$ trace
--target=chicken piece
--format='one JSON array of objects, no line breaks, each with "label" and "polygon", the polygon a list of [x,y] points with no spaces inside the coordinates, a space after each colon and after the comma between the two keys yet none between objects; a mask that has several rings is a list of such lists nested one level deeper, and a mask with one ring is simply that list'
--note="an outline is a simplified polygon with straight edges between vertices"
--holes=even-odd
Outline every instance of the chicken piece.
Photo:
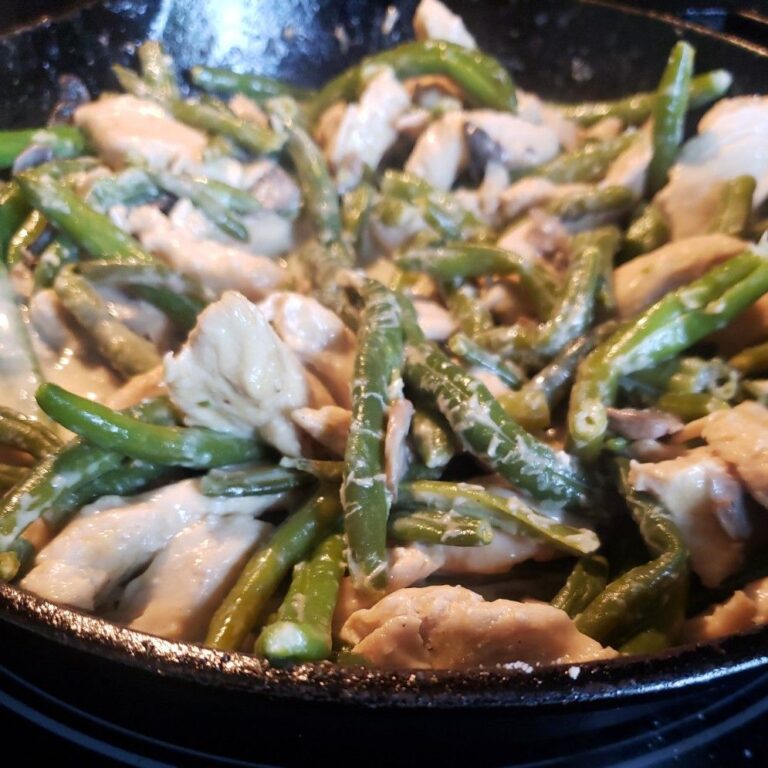
[{"label": "chicken piece", "polygon": [[207,516],[176,534],[142,574],[128,583],[120,600],[115,614],[111,618],[136,630],[174,640],[201,641],[212,615],[236,579],[248,555],[272,531],[272,526],[245,515]]},{"label": "chicken piece", "polygon": [[398,134],[402,134],[415,141],[419,136],[427,127],[432,119],[432,115],[430,111],[422,107],[414,107],[404,112],[395,122],[394,126]]},{"label": "chicken piece", "polygon": [[343,115],[330,139],[333,123],[326,119],[321,127],[320,136],[328,138],[325,149],[330,167],[336,174],[339,189],[343,192],[356,186],[362,177],[365,166],[376,169],[385,153],[395,142],[398,136],[396,124],[401,115],[411,106],[410,96],[395,76],[391,68],[384,68],[373,77],[364,89],[359,102],[347,105]]},{"label": "chicken piece", "polygon": [[252,517],[274,506],[285,498],[284,494],[235,498],[206,497],[199,491],[199,480],[188,479],[130,498],[106,497],[84,508],[39,554],[33,568],[21,581],[22,587],[46,599],[91,611],[104,603],[127,577],[144,567],[179,532],[207,515],[240,514]]},{"label": "chicken piece", "polygon": [[321,445],[338,457],[344,457],[351,421],[351,411],[334,405],[329,405],[318,409],[305,407],[294,410],[291,415],[293,422]]},{"label": "chicken piece", "polygon": [[476,41],[466,28],[461,17],[454,13],[439,0],[421,0],[414,13],[413,24],[416,40],[426,40],[431,39],[447,41],[474,50],[477,46]]},{"label": "chicken piece", "polygon": [[654,199],[667,216],[673,240],[706,232],[719,207],[720,183],[742,175],[749,175],[755,178],[757,185],[753,198],[753,207],[759,207],[768,195],[768,96],[743,96],[718,101],[702,118],[698,127],[698,135],[690,140],[682,147],[678,160],[671,169],[668,183]]},{"label": "chicken piece", "polygon": [[405,165],[405,170],[422,178],[438,190],[446,191],[451,188],[468,158],[464,134],[464,113],[453,111],[445,114],[432,123],[419,137]]},{"label": "chicken piece", "polygon": [[155,168],[163,168],[173,161],[183,159],[198,163],[207,144],[206,135],[171,118],[161,106],[154,102],[129,95],[106,96],[78,107],[74,116],[75,123],[86,135],[101,157],[113,168],[119,168],[128,163],[132,158],[139,157]]},{"label": "chicken piece", "polygon": [[602,186],[622,186],[628,188],[639,198],[643,196],[645,190],[647,173],[653,153],[650,124],[639,131],[637,138],[612,162],[600,184]]},{"label": "chicken piece", "polygon": [[472,377],[482,382],[492,395],[496,398],[509,392],[509,387],[494,372],[482,367],[477,366],[469,368],[469,372]]},{"label": "chicken piece", "polygon": [[536,260],[544,258],[552,260],[559,253],[565,253],[569,250],[570,236],[558,218],[534,208],[522,222],[513,224],[503,232],[497,243],[498,247],[511,251],[525,259]]},{"label": "chicken piece", "polygon": [[669,292],[698,278],[711,268],[744,250],[745,244],[742,240],[723,234],[708,234],[674,241],[644,255],[637,257],[614,269],[614,287],[618,309],[622,318],[632,317],[657,301]]},{"label": "chicken piece", "polygon": [[577,148],[581,142],[582,134],[578,124],[564,117],[558,109],[548,104],[534,94],[517,88],[517,94],[518,104],[517,115],[526,122],[547,126],[557,136],[560,146],[566,151],[571,151]]},{"label": "chicken piece", "polygon": [[544,603],[523,603],[507,600],[484,601],[480,595],[458,586],[434,586],[399,590],[385,597],[371,608],[358,611],[349,618],[341,630],[341,640],[353,645],[352,652],[361,655],[379,668],[466,669],[479,666],[490,666],[518,661],[534,665],[577,662],[615,657],[616,653],[579,632],[565,612]]},{"label": "chicken piece", "polygon": [[274,160],[262,159],[243,166],[242,188],[248,190],[256,200],[264,209],[282,214],[296,215],[300,210],[302,203],[302,193],[295,179]]},{"label": "chicken piece", "polygon": [[707,641],[746,631],[768,623],[768,578],[763,578],[752,582],[736,592],[725,602],[715,606],[708,611],[686,622],[683,633],[684,641],[695,642]]},{"label": "chicken piece", "polygon": [[[388,594],[423,581],[440,567],[442,562],[439,552],[428,552],[426,547],[416,544],[407,546],[395,547],[388,549],[388,581],[384,591]],[[341,628],[349,617],[358,610],[372,607],[379,597],[370,591],[357,589],[351,577],[345,577],[341,580],[338,598],[333,620],[333,637],[338,637]]]},{"label": "chicken piece", "polygon": [[439,572],[449,574],[481,574],[486,575],[506,573],[515,565],[530,560],[541,562],[551,560],[558,553],[550,546],[531,537],[511,534],[496,530],[490,544],[478,547],[463,547],[437,544],[423,547],[431,557],[444,560]]},{"label": "chicken piece", "polygon": [[424,219],[416,208],[412,206],[405,206],[397,222],[390,224],[383,223],[378,217],[372,216],[370,223],[371,234],[375,243],[384,254],[391,254],[415,235],[425,230],[428,226]]},{"label": "chicken piece", "polygon": [[226,290],[237,290],[249,299],[262,299],[272,291],[285,287],[289,282],[289,272],[268,258],[251,254],[236,248],[199,237],[194,226],[185,230],[178,226],[155,207],[141,206],[129,211],[126,222],[128,231],[137,236],[144,247],[184,274],[197,279],[215,297],[219,297]]},{"label": "chicken piece", "polygon": [[680,431],[685,424],[675,415],[654,409],[614,408],[607,408],[609,430],[631,440],[655,440]]},{"label": "chicken piece", "polygon": [[170,348],[174,342],[175,330],[173,324],[166,314],[149,302],[129,296],[117,288],[109,286],[98,286],[98,293],[108,306],[111,314],[127,326],[130,330],[152,342],[162,352]]},{"label": "chicken piece", "polygon": [[435,302],[416,298],[413,303],[418,323],[426,338],[432,341],[446,341],[457,329],[456,322],[449,311]]},{"label": "chicken piece", "polygon": [[566,186],[570,190],[581,187],[583,185],[558,185],[543,177],[531,177],[521,179],[507,187],[500,196],[499,206],[504,219],[511,220],[532,208],[544,205],[558,197],[562,186]]},{"label": "chicken piece", "polygon": [[712,451],[721,459],[731,465],[752,496],[764,507],[768,507],[768,408],[754,401],[746,401],[730,409],[716,412],[708,416],[702,428],[702,434]]},{"label": "chicken piece", "polygon": [[639,463],[632,461],[630,467],[629,482],[637,491],[648,491],[658,499],[677,525],[690,553],[691,566],[706,587],[715,587],[740,567],[743,559],[744,543],[750,532],[740,484],[732,475],[727,465],[708,448],[696,448],[677,458],[656,463]]},{"label": "chicken piece", "polygon": [[132,377],[115,392],[107,398],[106,403],[109,407],[118,410],[122,410],[138,404],[147,399],[162,396],[167,394],[164,382],[164,369],[161,364],[146,372]]},{"label": "chicken piece", "polygon": [[178,353],[165,357],[165,381],[172,399],[185,413],[185,423],[244,436],[257,435],[286,455],[300,456],[299,436],[290,416],[291,412],[308,404],[308,388],[301,363],[285,343],[281,341],[257,306],[237,292],[226,292],[219,301],[208,306],[201,314],[187,341]]},{"label": "chicken piece", "polygon": [[267,116],[255,101],[243,94],[237,93],[230,98],[228,104],[233,113],[239,117],[255,124],[263,128],[269,128],[269,121]]},{"label": "chicken piece", "polygon": [[407,439],[414,411],[413,403],[401,396],[391,402],[389,407],[384,444],[385,466],[385,473],[387,486],[395,501],[397,497],[397,487],[407,471],[410,460],[410,451],[407,444]]},{"label": "chicken piece", "polygon": [[505,166],[511,170],[518,170],[532,167],[547,162],[558,154],[560,144],[557,134],[547,125],[543,123],[530,122],[518,116],[507,113],[490,110],[475,110],[464,113],[464,118],[467,124],[481,129],[494,142],[502,149]]},{"label": "chicken piece", "polygon": [[315,373],[332,394],[337,404],[343,408],[351,408],[351,392],[356,346],[356,338],[335,313],[326,308],[313,298],[293,292],[274,292],[258,306],[281,338],[310,370]]},{"label": "chicken piece", "polygon": [[589,141],[604,141],[616,138],[623,132],[624,126],[623,121],[617,116],[610,115],[599,120],[584,131],[582,139]]}]

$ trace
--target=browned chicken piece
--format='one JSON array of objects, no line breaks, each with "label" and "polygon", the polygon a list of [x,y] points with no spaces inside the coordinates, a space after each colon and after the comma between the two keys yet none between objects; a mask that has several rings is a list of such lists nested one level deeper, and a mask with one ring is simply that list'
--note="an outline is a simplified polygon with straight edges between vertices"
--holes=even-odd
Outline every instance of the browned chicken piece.
[{"label": "browned chicken piece", "polygon": [[616,653],[579,632],[566,613],[547,604],[496,600],[488,603],[478,594],[459,586],[433,586],[402,589],[385,597],[371,608],[358,611],[348,619],[341,631],[341,639],[353,646],[353,653],[359,654],[380,668],[459,669],[519,662],[535,665],[557,663],[574,663],[615,657]]},{"label": "browned chicken piece", "polygon": [[410,458],[410,453],[407,443],[407,438],[414,411],[413,403],[406,399],[401,397],[392,401],[389,407],[384,445],[385,463],[385,472],[387,487],[395,500],[397,496],[397,487],[407,471]]},{"label": "browned chicken piece", "polygon": [[741,486],[726,463],[709,448],[696,448],[677,458],[655,463],[631,463],[629,481],[636,490],[649,492],[659,500],[675,521],[690,552],[691,567],[700,577],[705,586],[714,587],[740,568],[744,552],[744,540],[750,535],[750,525],[745,511]]},{"label": "browned chicken piece", "polygon": [[291,415],[293,422],[317,442],[337,457],[344,457],[351,421],[351,411],[331,404],[317,409],[305,407],[294,410]]},{"label": "browned chicken piece", "polygon": [[691,642],[712,640],[748,630],[768,623],[768,578],[764,578],[752,582],[736,592],[725,602],[715,606],[705,613],[695,617],[687,622],[684,629],[684,640]]},{"label": "browned chicken piece", "polygon": [[710,415],[703,426],[702,434],[713,452],[724,461],[731,465],[750,493],[763,506],[768,508],[768,408],[753,401],[746,401],[731,409],[716,412]]},{"label": "browned chicken piece", "polygon": [[680,431],[683,427],[683,422],[675,415],[654,409],[614,408],[607,408],[609,428],[611,431],[631,440],[654,440]]},{"label": "browned chicken piece", "polygon": [[619,312],[622,318],[632,317],[657,301],[669,292],[698,278],[712,267],[734,256],[745,248],[745,241],[723,234],[710,234],[682,239],[669,243],[647,254],[635,258],[618,267],[614,272],[614,285]]}]

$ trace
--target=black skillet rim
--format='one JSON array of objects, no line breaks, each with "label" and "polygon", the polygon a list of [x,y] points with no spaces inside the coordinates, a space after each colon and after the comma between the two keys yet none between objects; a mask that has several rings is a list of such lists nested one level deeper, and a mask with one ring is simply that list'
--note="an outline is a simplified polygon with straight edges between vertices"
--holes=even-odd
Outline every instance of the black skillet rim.
[{"label": "black skillet rim", "polygon": [[[388,671],[328,664],[306,664],[283,669],[272,667],[266,661],[245,653],[216,651],[196,644],[170,641],[122,627],[92,616],[48,602],[14,586],[0,583],[0,618],[56,643],[140,670],[222,690],[236,690],[281,700],[339,704],[372,708],[423,709],[457,709],[475,707],[526,708],[568,704],[603,703],[686,689],[768,665],[768,626],[705,644],[680,646],[660,654],[533,669],[515,665],[462,672],[407,670]],[[723,41],[761,57],[768,57],[768,49],[669,15],[604,0],[579,0],[586,5],[600,6],[625,14],[655,19],[682,31],[690,31]],[[14,28],[1,37],[11,37],[35,27],[51,25],[78,12],[78,9]]]}]

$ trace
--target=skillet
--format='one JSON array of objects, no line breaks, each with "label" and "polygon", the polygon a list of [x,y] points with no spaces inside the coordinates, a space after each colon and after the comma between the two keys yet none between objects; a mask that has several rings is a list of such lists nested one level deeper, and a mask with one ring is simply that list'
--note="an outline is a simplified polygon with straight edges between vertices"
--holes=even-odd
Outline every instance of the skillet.
[{"label": "skillet", "polygon": [[[32,694],[62,718],[101,732],[107,742],[138,740],[164,757],[187,748],[185,763],[223,755],[301,765],[330,748],[371,765],[391,763],[409,737],[408,763],[422,755],[454,764],[463,759],[474,765],[554,757],[552,734],[567,738],[570,755],[593,753],[597,742],[607,746],[615,729],[636,740],[674,704],[675,712],[699,712],[703,690],[713,700],[711,718],[728,719],[735,684],[744,707],[758,701],[766,685],[760,670],[768,667],[768,628],[694,649],[679,649],[656,656],[529,673],[513,669],[467,673],[393,673],[317,665],[278,671],[245,654],[219,654],[196,646],[152,638],[61,608],[2,584],[0,588],[0,637],[4,638],[0,679],[19,701]],[[319,85],[366,53],[406,40],[416,0],[403,0],[390,34],[382,32],[385,19],[393,20],[384,0],[227,0],[111,0],[0,38],[0,69],[5,75],[0,101],[1,127],[38,125],[56,100],[58,75],[78,74],[93,94],[115,85],[108,67],[116,62],[130,65],[137,41],[159,36],[182,69],[198,63],[249,69],[305,85]],[[734,94],[765,91],[768,51],[707,30],[640,11],[593,2],[452,0],[451,8],[462,15],[481,46],[506,62],[519,84],[546,97],[570,100],[617,96],[655,86],[670,47],[682,35],[697,47],[697,69],[729,68],[735,76]]]}]

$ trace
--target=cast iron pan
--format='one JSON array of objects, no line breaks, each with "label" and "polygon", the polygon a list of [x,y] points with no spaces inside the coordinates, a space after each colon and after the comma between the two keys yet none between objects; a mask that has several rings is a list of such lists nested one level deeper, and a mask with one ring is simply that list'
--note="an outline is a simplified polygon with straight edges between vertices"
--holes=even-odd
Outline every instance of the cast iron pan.
[{"label": "cast iron pan", "polygon": [[[723,724],[745,707],[754,715],[767,690],[768,628],[698,648],[679,649],[659,656],[542,670],[532,674],[504,669],[468,673],[382,672],[317,665],[276,671],[248,654],[221,654],[197,646],[152,638],[51,604],[4,585],[0,587],[0,690],[0,703],[23,711],[30,696],[55,724],[76,729],[119,760],[135,752],[173,763],[209,764],[215,759],[304,766],[311,757],[335,754],[370,765],[416,762],[427,758],[449,764],[526,764],[554,758],[564,750],[595,765],[616,764],[617,754],[655,753],[689,733],[691,721]],[[93,93],[115,86],[109,67],[116,62],[131,64],[137,41],[159,36],[183,69],[201,61],[274,75],[305,85],[318,85],[366,53],[407,39],[415,0],[401,1],[399,17],[387,35],[381,29],[387,13],[386,0],[136,0],[113,0],[0,38],[0,120],[4,127],[40,124],[55,100],[58,75],[71,72],[81,77]],[[452,7],[464,16],[481,46],[503,59],[522,86],[556,99],[618,96],[655,85],[672,43],[683,36],[696,46],[698,70],[725,66],[735,74],[735,94],[766,91],[768,51],[703,29],[632,10],[592,3],[510,0],[504,2],[451,0]]]}]

